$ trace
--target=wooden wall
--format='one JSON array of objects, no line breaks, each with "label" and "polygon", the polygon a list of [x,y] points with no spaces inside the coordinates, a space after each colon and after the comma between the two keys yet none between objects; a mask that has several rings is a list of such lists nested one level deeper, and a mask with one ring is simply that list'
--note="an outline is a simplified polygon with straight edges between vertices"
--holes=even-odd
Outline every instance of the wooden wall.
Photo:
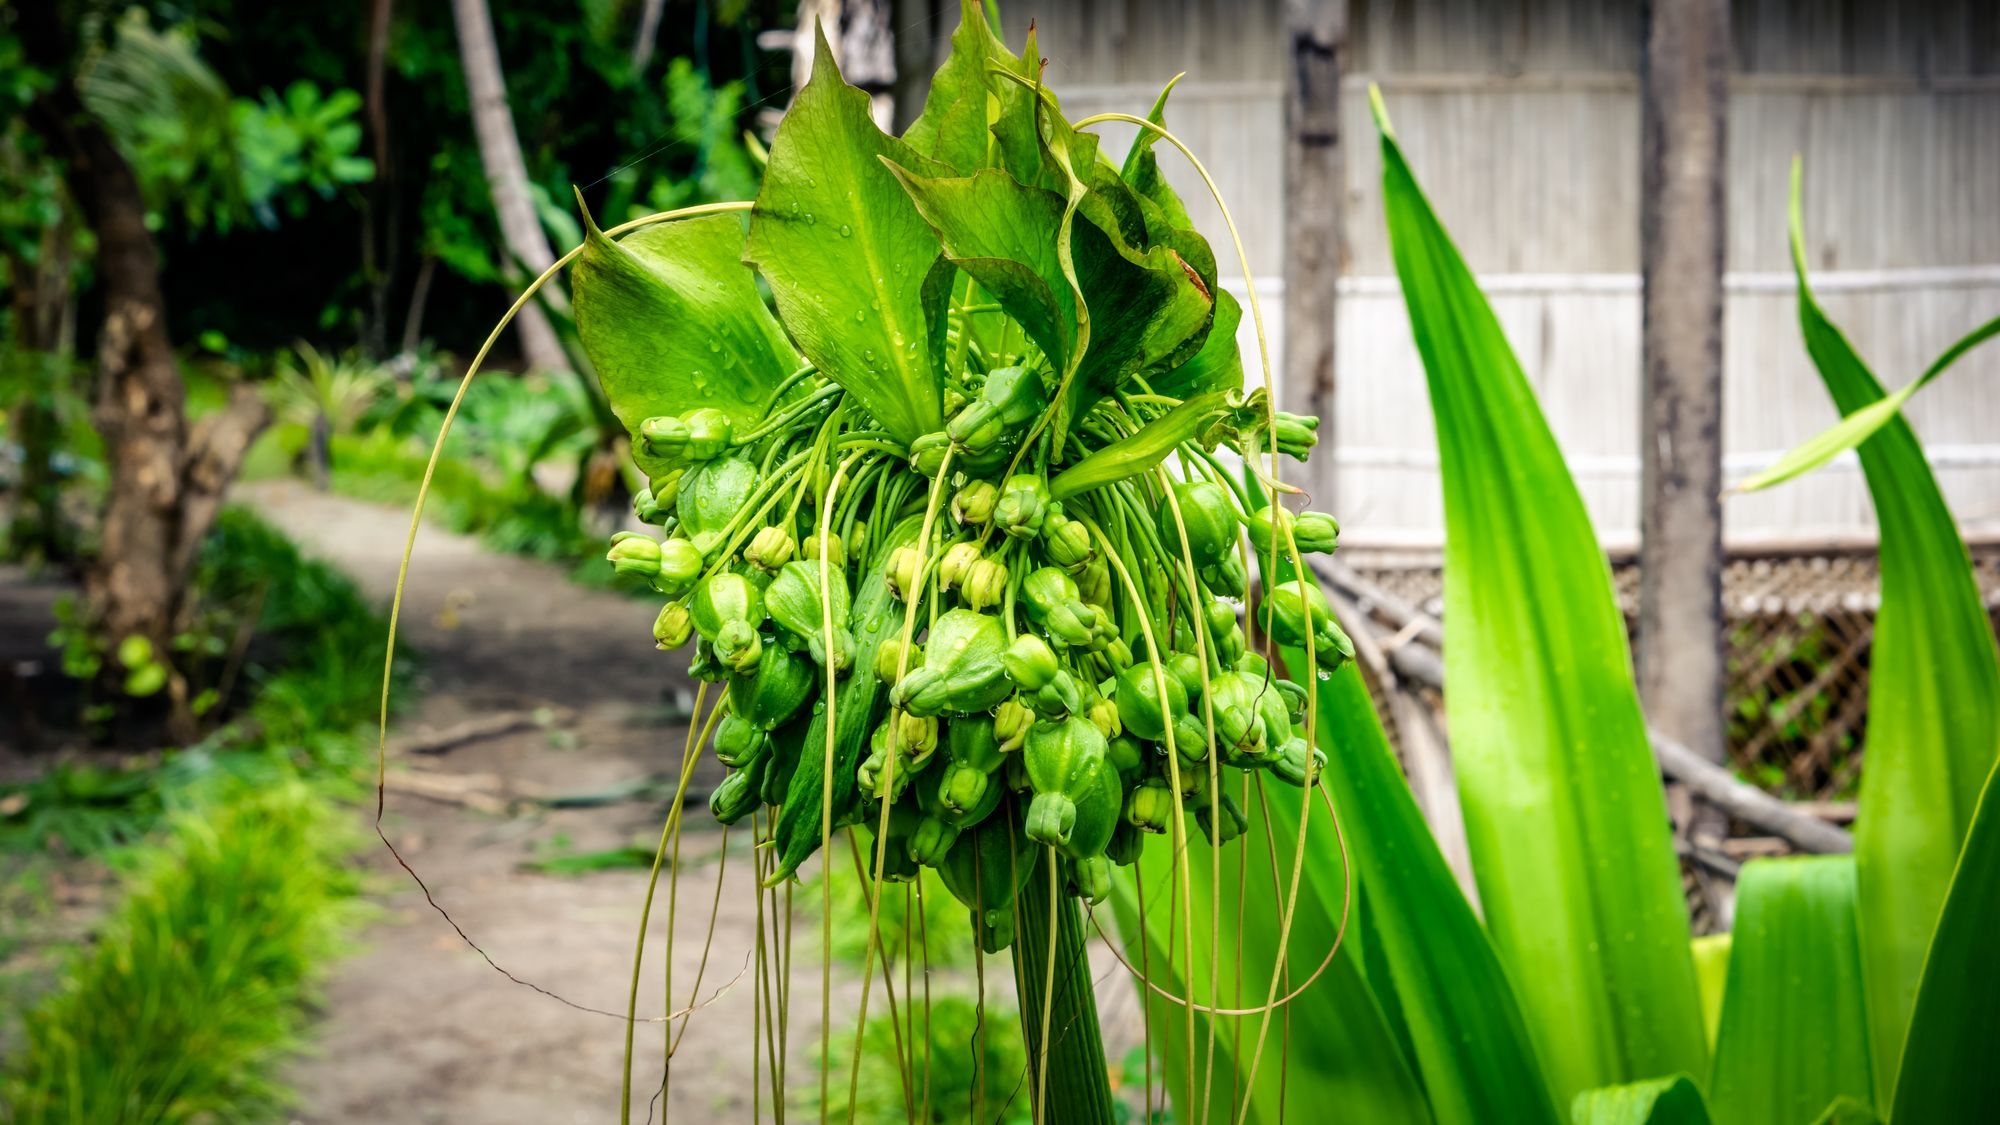
[{"label": "wooden wall", "polygon": [[[1435,542],[1442,532],[1435,456],[1421,374],[1390,267],[1379,201],[1379,156],[1364,100],[1368,82],[1380,83],[1412,163],[1466,256],[1487,285],[1608,543],[1631,542],[1638,522],[1638,3],[1608,0],[1352,0],[1345,112],[1348,144],[1348,275],[1339,329],[1340,514],[1354,541]],[[1835,417],[1799,345],[1783,224],[1791,155],[1805,159],[1809,256],[1829,307],[1891,386],[1911,378],[1957,335],[2000,311],[2000,1],[1833,3],[1828,0],[1736,0],[1730,150],[1725,441],[1731,473],[1746,474]],[[1282,6],[1277,0],[1013,0],[1007,7],[1012,42],[1035,19],[1050,81],[1074,117],[1111,108],[1141,113],[1169,76],[1188,71],[1169,108],[1169,124],[1202,155],[1231,203],[1276,342],[1284,220],[1280,170]],[[1917,399],[1912,415],[1956,512],[1972,533],[2000,533],[2000,350],[1977,354]],[[1874,519],[1852,460],[1771,495],[1731,500],[1725,515],[1735,541],[1872,536]],[[1190,170],[1166,164],[1240,286],[1219,214]],[[1105,127],[1109,151],[1121,151],[1131,130]]]}]

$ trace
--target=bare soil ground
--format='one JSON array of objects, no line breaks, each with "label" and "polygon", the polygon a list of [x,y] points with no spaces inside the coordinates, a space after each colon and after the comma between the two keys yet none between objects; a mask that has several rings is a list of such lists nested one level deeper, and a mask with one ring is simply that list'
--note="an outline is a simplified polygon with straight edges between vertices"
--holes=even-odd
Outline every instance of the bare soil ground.
[{"label": "bare soil ground", "polygon": [[[571,585],[555,567],[485,552],[467,538],[427,529],[419,536],[402,625],[425,662],[416,700],[391,739],[452,727],[481,715],[546,707],[562,713],[551,729],[519,730],[390,767],[497,777],[509,785],[557,793],[592,793],[673,772],[683,745],[685,704],[693,694],[681,660],[652,648],[648,602]],[[372,857],[380,916],[332,979],[312,1052],[289,1076],[304,1095],[299,1122],[461,1123],[600,1122],[616,1118],[625,1028],[620,1020],[583,1012],[507,980],[460,939],[383,849]],[[391,791],[385,828],[457,923],[506,970],[581,1005],[623,1012],[646,873],[631,869],[560,878],[522,867],[564,839],[577,852],[656,838],[666,808],[658,800],[498,815]],[[690,801],[674,959],[675,1006],[685,1005],[698,968],[720,866],[725,881],[700,998],[707,1001],[673,1058],[668,1119],[751,1121],[753,984],[747,971],[757,933],[748,854],[741,832],[724,847],[705,809]],[[344,568],[373,596],[387,601],[407,528],[407,514],[318,493],[294,483],[245,487],[240,495],[308,550]],[[818,1036],[816,922],[799,914],[789,1063],[795,1087],[815,1072],[809,1052]],[[1098,967],[1113,1057],[1137,1038],[1136,1002],[1107,957]],[[659,950],[665,937],[663,883],[639,995],[642,1018],[665,1011]],[[664,1046],[659,1024],[637,1029],[637,1104],[658,1087]],[[853,967],[836,965],[835,1022],[851,1022],[859,990]],[[712,765],[692,782],[701,793],[720,778]]]}]

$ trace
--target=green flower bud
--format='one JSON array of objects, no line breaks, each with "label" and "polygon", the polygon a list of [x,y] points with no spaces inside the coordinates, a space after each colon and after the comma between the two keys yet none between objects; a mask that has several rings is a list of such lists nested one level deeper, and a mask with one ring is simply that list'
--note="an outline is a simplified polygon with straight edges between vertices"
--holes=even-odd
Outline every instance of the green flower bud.
[{"label": "green flower bud", "polygon": [[965,580],[974,565],[983,559],[977,543],[963,542],[951,545],[943,554],[938,570],[938,580],[941,587],[946,590],[958,589]]},{"label": "green flower bud", "polygon": [[1273,682],[1274,687],[1284,696],[1288,722],[1293,725],[1302,724],[1305,720],[1308,708],[1308,696],[1304,688],[1295,682],[1284,678],[1275,678]]},{"label": "green flower bud", "polygon": [[936,478],[942,468],[944,456],[951,448],[950,438],[942,431],[919,436],[910,445],[910,464],[920,474],[928,478]]},{"label": "green flower bud", "polygon": [[674,601],[663,607],[656,619],[653,630],[653,634],[657,647],[664,652],[677,649],[686,643],[693,631],[693,618],[685,602]]},{"label": "green flower bud", "polygon": [[1260,558],[1269,558],[1274,549],[1279,559],[1287,558],[1290,551],[1284,534],[1288,528],[1300,554],[1317,553],[1333,553],[1338,543],[1339,525],[1333,517],[1324,513],[1309,511],[1294,515],[1282,508],[1267,507],[1252,514],[1246,523],[1250,538]]},{"label": "green flower bud", "polygon": [[1113,878],[1110,861],[1101,854],[1074,859],[1071,864],[1069,887],[1073,893],[1094,905],[1099,905],[1108,899],[1113,889]]},{"label": "green flower bud", "polygon": [[1147,756],[1143,744],[1129,733],[1121,733],[1107,738],[1107,760],[1119,774],[1122,784],[1129,784],[1139,777],[1146,763]]},{"label": "green flower bud", "polygon": [[649,537],[630,532],[619,532],[614,535],[607,556],[617,574],[637,577],[650,582],[660,571],[662,553],[660,542]]},{"label": "green flower bud", "polygon": [[1269,672],[1269,663],[1262,654],[1252,651],[1246,651],[1234,662],[1233,669],[1260,680],[1264,679]]},{"label": "green flower bud", "polygon": [[903,661],[904,643],[899,635],[885,638],[877,647],[874,668],[876,678],[883,683],[894,684],[906,673],[923,667],[923,646],[914,642],[909,644],[907,662],[899,670],[899,664]]},{"label": "green flower bud", "polygon": [[[1181,526],[1185,525],[1188,551],[1197,570],[1211,566],[1221,561],[1235,544],[1238,521],[1236,510],[1227,492],[1212,481],[1197,480],[1173,484],[1174,505],[1161,504],[1157,511],[1158,529],[1162,546],[1170,557],[1179,558],[1181,553]],[[1175,521],[1175,507],[1179,510],[1180,524]]]},{"label": "green flower bud", "polygon": [[897,548],[891,553],[887,563],[886,572],[889,586],[899,600],[909,603],[916,595],[923,562],[920,552],[914,547],[905,545]]},{"label": "green flower bud", "polygon": [[676,468],[662,475],[651,479],[648,488],[652,496],[654,505],[664,516],[673,514],[677,506],[686,472],[684,468]]},{"label": "green flower bud", "polygon": [[891,690],[891,703],[915,716],[931,716],[946,712],[961,714],[986,711],[1000,703],[1012,691],[1002,659],[1006,649],[1005,630],[999,618],[964,609],[954,609],[943,614],[929,631],[925,666],[909,673]]},{"label": "green flower bud", "polygon": [[1205,762],[1210,752],[1210,733],[1202,719],[1195,714],[1185,714],[1175,718],[1173,723],[1174,743],[1174,753],[1186,766]]},{"label": "green flower bud", "polygon": [[1271,775],[1297,788],[1318,784],[1319,776],[1326,764],[1326,755],[1316,747],[1310,747],[1303,737],[1294,737],[1287,741],[1279,753],[1269,764]]},{"label": "green flower bud", "polygon": [[1228,671],[1213,678],[1210,685],[1210,707],[1218,741],[1226,755],[1253,752],[1263,732],[1256,706],[1263,684],[1238,672]]},{"label": "green flower bud", "polygon": [[1100,697],[1089,705],[1085,717],[1108,739],[1114,738],[1122,733],[1119,708],[1116,703],[1106,698]]},{"label": "green flower bud", "polygon": [[1213,804],[1205,797],[1194,801],[1197,822],[1211,844],[1219,846],[1242,836],[1248,830],[1248,821],[1240,807],[1229,793],[1219,791],[1213,795],[1216,799]]},{"label": "green flower bud", "polygon": [[[902,722],[909,717],[892,715],[877,726],[870,739],[870,752],[857,769],[857,783],[863,793],[896,802],[927,759],[929,751],[920,752],[904,729]],[[893,757],[893,771],[890,764]]]},{"label": "green flower bud", "polygon": [[713,642],[715,657],[724,666],[738,673],[748,672],[755,668],[761,659],[764,649],[761,638],[755,627],[742,620],[729,620],[721,626]]},{"label": "green flower bud", "polygon": [[1058,720],[1081,711],[1084,705],[1081,691],[1069,671],[1058,671],[1056,676],[1043,687],[1026,696],[1028,702],[1044,719]]},{"label": "green flower bud", "polygon": [[961,595],[972,609],[981,610],[1000,605],[1004,599],[1008,580],[1008,572],[1004,563],[991,559],[981,559],[972,565],[965,578],[961,590]]},{"label": "green flower bud", "polygon": [[1053,567],[1042,567],[1030,574],[1023,584],[1022,595],[1027,604],[1031,619],[1060,644],[1087,646],[1092,642],[1097,619],[1096,612],[1080,601],[1078,587],[1068,575]]},{"label": "green flower bud", "polygon": [[725,779],[710,796],[710,809],[716,820],[724,825],[733,824],[750,814],[759,804],[763,777],[770,756],[766,755],[755,760],[748,767],[734,772]]},{"label": "green flower bud", "polygon": [[1025,367],[1008,367],[989,372],[978,397],[953,416],[946,430],[950,440],[971,453],[984,453],[996,448],[1009,431],[1034,419],[1048,404],[1039,373]]},{"label": "green flower bud", "polygon": [[939,742],[939,723],[934,716],[919,716],[906,713],[897,716],[897,734],[899,745],[914,755],[918,765],[926,761],[931,753],[937,749]]},{"label": "green flower bud", "polygon": [[779,526],[767,526],[758,530],[744,554],[745,560],[766,571],[775,572],[791,561],[797,544],[791,532]]},{"label": "green flower bud", "polygon": [[837,534],[829,533],[823,545],[820,535],[816,533],[807,537],[802,545],[800,553],[802,560],[817,564],[821,557],[823,548],[830,566],[834,568],[845,567],[846,557],[843,551],[841,539]]},{"label": "green flower bud", "polygon": [[1310,451],[1316,444],[1320,418],[1280,411],[1275,414],[1275,425],[1278,451],[1301,461],[1307,460]]},{"label": "green flower bud", "polygon": [[1068,847],[1078,819],[1077,801],[1095,786],[1098,775],[1109,770],[1105,737],[1086,720],[1074,716],[1061,722],[1039,723],[1031,731],[1022,756],[1035,795],[1026,818],[1025,834],[1036,842],[1055,847]]},{"label": "green flower bud", "polygon": [[670,596],[675,596],[685,591],[702,573],[706,565],[704,555],[689,540],[674,538],[660,544],[658,570],[650,581],[655,589]]},{"label": "green flower bud", "polygon": [[1336,622],[1323,592],[1316,583],[1302,577],[1279,585],[1266,596],[1264,609],[1270,633],[1282,644],[1303,648],[1308,634],[1313,638],[1314,658],[1323,670],[1332,672],[1354,656],[1352,641]]},{"label": "green flower bud", "polygon": [[[1163,667],[1157,672],[1150,663],[1135,664],[1117,676],[1114,693],[1117,709],[1125,729],[1144,739],[1158,741],[1163,739],[1168,725],[1188,712],[1188,696],[1183,686],[1170,669]],[[1164,696],[1161,685],[1164,680]]]},{"label": "green flower bud", "polygon": [[1165,833],[1171,828],[1175,796],[1162,778],[1148,778],[1139,785],[1134,786],[1126,796],[1123,817],[1126,822],[1143,831],[1153,833]]},{"label": "green flower bud", "polygon": [[952,500],[951,507],[953,518],[962,525],[984,525],[991,519],[999,496],[999,489],[989,481],[974,481],[959,489]]},{"label": "green flower bud", "polygon": [[993,720],[993,732],[1002,753],[1010,752],[1020,748],[1034,722],[1034,713],[1017,699],[1010,699],[1000,704],[995,710]]},{"label": "green flower bud", "polygon": [[764,604],[772,619],[792,637],[806,644],[813,660],[824,666],[828,663],[825,641],[825,626],[829,608],[834,628],[833,666],[837,673],[846,670],[853,661],[854,640],[846,624],[851,613],[846,573],[840,566],[829,567],[831,605],[822,597],[820,579],[820,564],[816,561],[796,560],[786,564],[778,571],[764,591]]},{"label": "green flower bud", "polygon": [[677,511],[682,524],[695,544],[706,553],[714,547],[722,532],[749,504],[758,484],[758,467],[745,458],[733,455],[719,457],[688,469],[682,478]]},{"label": "green flower bud", "polygon": [[762,594],[743,575],[724,571],[710,577],[696,588],[691,606],[695,627],[704,639],[714,643],[724,625],[732,621],[749,626],[752,633],[765,616]]},{"label": "green flower bud", "polygon": [[1097,605],[1111,605],[1113,588],[1109,566],[1101,555],[1094,558],[1075,574],[1081,597],[1087,603]]},{"label": "green flower bud", "polygon": [[669,416],[646,418],[640,425],[640,441],[646,452],[657,458],[674,458],[684,456],[692,436],[691,428],[682,418]]},{"label": "green flower bud", "polygon": [[1048,514],[1049,502],[1047,482],[1041,477],[1029,474],[1018,474],[1005,481],[993,511],[993,522],[1011,538],[1032,539],[1040,534]]},{"label": "green flower bud", "polygon": [[1191,706],[1202,697],[1205,677],[1199,660],[1191,653],[1183,651],[1169,653],[1164,662],[1169,672],[1180,684]]},{"label": "green flower bud", "polygon": [[991,776],[1005,761],[993,722],[975,716],[953,720],[947,727],[945,749],[947,761],[936,791],[940,819],[960,827],[976,823],[992,810],[1001,795],[1001,787]]},{"label": "green flower bud", "polygon": [[697,635],[694,646],[693,656],[689,665],[689,674],[697,680],[713,683],[721,682],[727,678],[729,670],[716,659],[713,646],[708,640]]},{"label": "green flower bud", "polygon": [[1045,523],[1043,543],[1045,555],[1049,562],[1073,574],[1087,566],[1095,557],[1096,552],[1089,532],[1080,521],[1070,519],[1059,512],[1051,512]]},{"label": "green flower bud", "polygon": [[1037,691],[1053,680],[1061,669],[1055,654],[1042,639],[1031,634],[1020,634],[1002,656],[1002,662],[1009,677],[1025,691]]},{"label": "green flower bud", "polygon": [[1212,593],[1233,598],[1243,598],[1248,592],[1248,575],[1243,559],[1233,552],[1216,563],[1199,571],[1199,576]]},{"label": "green flower bud", "polygon": [[633,498],[632,506],[635,517],[641,522],[658,526],[663,524],[671,517],[671,512],[660,508],[650,487],[640,489]]},{"label": "green flower bud", "polygon": [[945,388],[943,399],[943,413],[947,416],[952,416],[964,408],[971,400],[968,395],[955,386],[947,384]]},{"label": "green flower bud", "polygon": [[766,732],[748,720],[735,714],[724,715],[717,725],[712,742],[715,756],[723,765],[737,769],[744,767],[767,750],[769,742]]},{"label": "green flower bud", "polygon": [[760,641],[756,647],[761,650],[757,662],[730,681],[729,696],[733,712],[766,732],[775,729],[790,719],[813,693],[819,682],[819,677],[811,662],[802,654],[776,645],[762,645]]},{"label": "green flower bud", "polygon": [[1130,824],[1121,821],[1115,829],[1105,851],[1105,857],[1118,866],[1130,866],[1142,856],[1144,845],[1144,833]]}]

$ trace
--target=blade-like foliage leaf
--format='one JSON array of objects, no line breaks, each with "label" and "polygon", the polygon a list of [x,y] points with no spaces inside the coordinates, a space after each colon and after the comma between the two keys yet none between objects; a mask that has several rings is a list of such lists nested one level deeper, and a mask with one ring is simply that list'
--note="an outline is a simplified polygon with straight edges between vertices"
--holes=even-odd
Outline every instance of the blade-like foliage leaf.
[{"label": "blade-like foliage leaf", "polygon": [[1590,1090],[1577,1095],[1572,1105],[1572,1125],[1708,1125],[1711,1119],[1699,1089],[1685,1075]]},{"label": "blade-like foliage leaf", "polygon": [[783,322],[806,355],[904,444],[942,427],[941,356],[932,355],[923,286],[938,252],[937,240],[879,157],[886,157],[927,176],[947,169],[880,131],[869,116],[867,95],[843,82],[822,34],[811,77],[778,130],[762,189],[753,209],[745,257],[769,282]]},{"label": "blade-like foliage leaf", "polygon": [[1673,1073],[1706,1073],[1707,1062],[1686,912],[1661,784],[1637,700],[1624,628],[1607,567],[1574,482],[1499,324],[1403,158],[1378,97],[1375,101],[1384,164],[1383,191],[1393,255],[1427,377],[1439,447],[1446,517],[1447,716],[1469,841],[1488,929],[1515,985],[1555,1098],[1565,1104],[1582,1090]]},{"label": "blade-like foliage leaf", "polygon": [[2000,1041],[2000,957],[1995,957],[1994,936],[2000,928],[2000,792],[2000,765],[1986,782],[1931,945],[1902,1060],[1891,1120],[1903,1123],[1989,1120],[2000,1099],[2000,1066],[1995,1065],[1993,1046]]},{"label": "blade-like foliage leaf", "polygon": [[1762,1125],[1808,1121],[1838,1096],[1847,1095],[1865,1103],[1873,1098],[1858,939],[1855,930],[1856,874],[1852,855],[1759,860],[1745,865],[1737,886],[1737,908],[1720,1031],[1709,1089],[1716,1125]]},{"label": "blade-like foliage leaf", "polygon": [[[1209,1086],[1207,1121],[1273,1122],[1310,1119],[1321,1107],[1339,1106],[1343,1122],[1422,1125],[1432,1119],[1421,1088],[1352,952],[1342,952],[1323,976],[1271,1021],[1254,1088],[1241,1089],[1251,1065],[1258,1017],[1196,1017],[1194,1090]],[[1215,897],[1215,851],[1198,832],[1191,835],[1187,859],[1194,892],[1174,888],[1175,853],[1167,836],[1152,837],[1137,872],[1143,883],[1146,925],[1139,926],[1139,884],[1127,868],[1115,884],[1114,901],[1127,955],[1165,989],[1216,1006],[1248,1009],[1264,1002],[1276,957],[1283,898],[1273,887],[1274,872],[1289,880],[1299,812],[1297,790],[1268,786],[1263,798],[1243,802],[1249,831],[1221,851],[1223,948],[1217,965],[1210,939]],[[1313,817],[1303,884],[1288,948],[1289,982],[1294,988],[1316,969],[1340,930],[1342,856],[1324,814]],[[1164,1087],[1177,1105],[1176,1121],[1201,1121],[1201,1113],[1188,1105],[1186,1010],[1144,989],[1156,1052],[1168,1075]],[[1195,955],[1191,964],[1181,936],[1182,913],[1189,912]],[[1206,1064],[1211,1032],[1217,1049],[1212,1081]],[[1211,979],[1219,983],[1220,1000],[1209,997]]]},{"label": "blade-like foliage leaf", "polygon": [[[1356,879],[1367,897],[1368,945],[1369,982],[1391,1020],[1405,1027],[1418,1072],[1439,1125],[1558,1121],[1515,995],[1500,962],[1429,831],[1401,773],[1357,668],[1352,664],[1317,682],[1301,652],[1288,650],[1284,658],[1303,684],[1318,683],[1318,744],[1329,752],[1321,783],[1329,788],[1346,836]],[[1323,878],[1324,866],[1313,866],[1314,878]]]},{"label": "blade-like foliage leaf", "polygon": [[1870,1106],[1846,1097],[1835,1099],[1814,1121],[1812,1125],[1882,1125],[1883,1120]]},{"label": "blade-like foliage leaf", "polygon": [[[605,235],[587,215],[584,247],[572,269],[577,334],[617,417],[634,436],[648,417],[678,415],[701,406],[721,409],[746,430],[761,420],[771,389],[798,366],[798,356],[761,298],[751,272],[742,266],[743,222],[730,214],[673,221],[644,228],[616,242]],[[671,467],[634,441],[635,458],[654,475]]]},{"label": "blade-like foliage leaf", "polygon": [[1967,352],[1996,335],[2000,335],[2000,317],[1977,328],[1957,342],[1935,361],[1919,378],[1885,398],[1854,411],[1837,423],[1789,451],[1770,467],[1740,483],[1735,491],[1750,492],[1762,490],[1804,475],[1826,464],[1842,453],[1859,446],[1896,416],[1911,397]]},{"label": "blade-like foliage leaf", "polygon": [[1709,1046],[1713,1050],[1718,1033],[1731,949],[1731,934],[1725,933],[1695,937],[1691,944],[1700,995],[1704,1028]]},{"label": "blade-like foliage leaf", "polygon": [[[1970,557],[1908,421],[1896,416],[1857,449],[1880,526],[1881,597],[1871,655],[1868,732],[1856,835],[1862,956],[1877,1104],[1890,1104],[1905,1035],[1934,927],[1981,789],[2000,751],[2000,654],[1970,566]],[[1883,399],[1884,390],[1843,333],[1828,319],[1811,292],[1805,260],[1800,171],[1794,164],[1790,216],[1800,322],[1808,351],[1838,409],[1849,415]]]}]

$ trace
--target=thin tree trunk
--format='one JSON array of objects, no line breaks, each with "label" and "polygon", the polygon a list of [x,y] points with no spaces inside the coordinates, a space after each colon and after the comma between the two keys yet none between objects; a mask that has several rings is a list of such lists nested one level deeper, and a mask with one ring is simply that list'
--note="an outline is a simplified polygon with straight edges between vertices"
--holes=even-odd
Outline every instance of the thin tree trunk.
[{"label": "thin tree trunk", "polygon": [[939,37],[948,32],[942,25],[940,0],[893,0],[891,6],[895,77],[892,89],[894,132],[900,136],[921,114],[935,63]]},{"label": "thin tree trunk", "polygon": [[[98,340],[99,387],[94,422],[104,441],[110,479],[98,553],[85,572],[85,590],[97,629],[112,641],[135,635],[146,638],[164,658],[177,625],[193,560],[251,441],[269,416],[258,394],[239,383],[229,405],[190,430],[185,413],[185,392],[169,339],[157,250],[145,222],[146,209],[136,176],[103,127],[88,113],[70,76],[74,55],[72,41],[54,2],[39,0],[18,5],[17,27],[30,62],[63,78],[37,99],[30,120],[62,163],[68,190],[97,237],[96,275],[104,297],[105,318]],[[176,702],[169,732],[184,740],[194,733],[183,680],[176,672],[168,688]]]},{"label": "thin tree trunk", "polygon": [[1305,485],[1318,507],[1337,509],[1335,429],[1335,328],[1337,285],[1342,266],[1342,199],[1344,188],[1344,151],[1341,141],[1339,96],[1347,21],[1347,0],[1287,0],[1286,140],[1284,157],[1286,234],[1284,256],[1285,283],[1282,397],[1289,408],[1320,418],[1319,446],[1307,467]]},{"label": "thin tree trunk", "polygon": [[631,67],[635,77],[644,73],[655,50],[659,27],[665,4],[663,0],[644,0],[631,58]]},{"label": "thin tree trunk", "polygon": [[1642,526],[1637,663],[1642,697],[1652,725],[1713,762],[1725,756],[1721,582],[1723,562],[1719,494],[1723,484],[1720,438],[1724,245],[1724,181],[1729,15],[1728,0],[1658,0],[1650,5],[1642,70]]},{"label": "thin tree trunk", "polygon": [[[528,186],[529,181],[507,97],[491,19],[485,0],[451,0],[460,42],[462,63],[479,149],[513,273],[516,265],[538,275],[554,262],[555,256],[534,209]],[[566,369],[569,363],[554,330],[542,308],[531,302],[516,319],[524,355],[531,368]],[[552,304],[562,305],[559,291],[544,290]]]},{"label": "thin tree trunk", "polygon": [[375,170],[362,211],[363,273],[369,287],[369,309],[364,328],[363,346],[369,355],[380,358],[388,351],[388,294],[397,274],[399,210],[389,135],[389,119],[385,99],[386,58],[394,0],[369,0],[371,12],[366,64],[364,97]]}]

